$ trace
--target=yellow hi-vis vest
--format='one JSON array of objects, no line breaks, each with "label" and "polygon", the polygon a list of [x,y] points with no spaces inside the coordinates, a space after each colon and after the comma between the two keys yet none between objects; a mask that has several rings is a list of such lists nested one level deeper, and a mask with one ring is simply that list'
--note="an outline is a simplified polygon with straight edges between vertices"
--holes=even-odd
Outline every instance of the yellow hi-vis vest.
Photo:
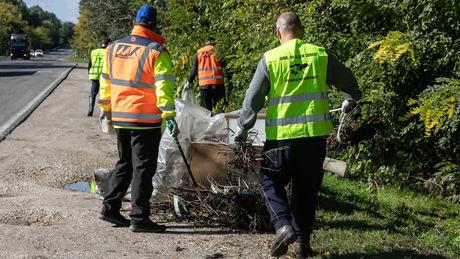
[{"label": "yellow hi-vis vest", "polygon": [[271,89],[268,95],[268,108],[266,118],[266,138],[269,140],[278,140],[293,139],[307,137],[324,136],[329,134],[332,130],[327,92],[329,88],[326,83],[326,78],[328,57],[324,48],[309,44],[297,39],[293,39],[276,48],[269,51],[264,54],[268,69],[270,78]]},{"label": "yellow hi-vis vest", "polygon": [[102,48],[98,48],[91,51],[91,67],[89,71],[89,79],[92,80],[99,80],[102,72],[103,64],[105,57],[106,53],[106,49]]}]

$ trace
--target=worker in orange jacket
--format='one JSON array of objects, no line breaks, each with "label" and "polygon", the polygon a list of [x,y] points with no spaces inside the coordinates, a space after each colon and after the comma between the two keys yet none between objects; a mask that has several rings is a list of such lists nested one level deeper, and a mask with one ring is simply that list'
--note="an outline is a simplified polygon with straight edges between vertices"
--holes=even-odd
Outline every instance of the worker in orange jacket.
[{"label": "worker in orange jacket", "polygon": [[[198,74],[198,83],[200,88],[200,92],[202,104],[203,107],[211,111],[215,108],[216,104],[222,99],[225,99],[226,94],[224,82],[224,71],[226,64],[221,58],[219,53],[216,50],[213,41],[215,40],[212,36],[208,35],[205,38],[207,43],[204,47],[197,50],[194,60],[189,78],[184,88],[188,90],[191,86],[197,74]],[[230,81],[231,75],[226,71],[228,82],[229,93],[231,91],[232,85]],[[219,110],[215,113],[221,113],[223,110]]]},{"label": "worker in orange jacket", "polygon": [[[174,89],[174,78],[170,54],[164,46],[165,39],[154,32],[157,24],[157,14],[156,9],[150,6],[143,6],[138,11],[131,35],[117,41],[108,46],[100,82],[99,103],[101,107],[100,122],[104,118],[110,119],[117,133],[117,143],[119,158],[110,180],[110,188],[103,201],[103,207],[99,219],[118,225],[127,226],[134,232],[164,232],[167,227],[155,223],[150,220],[150,199],[153,191],[152,178],[156,171],[162,120],[166,119],[172,126],[169,132],[173,137],[177,137],[179,130],[175,120]],[[121,200],[125,195],[130,184],[132,209],[129,220],[120,214]]]}]

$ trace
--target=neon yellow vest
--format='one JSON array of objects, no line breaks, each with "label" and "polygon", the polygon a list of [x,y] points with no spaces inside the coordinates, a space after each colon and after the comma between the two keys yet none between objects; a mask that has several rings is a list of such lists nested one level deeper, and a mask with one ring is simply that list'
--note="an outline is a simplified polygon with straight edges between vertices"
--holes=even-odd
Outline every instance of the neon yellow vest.
[{"label": "neon yellow vest", "polygon": [[272,50],[265,53],[265,58],[269,72],[271,88],[268,97],[268,108],[266,118],[266,138],[269,140],[278,140],[293,139],[306,137],[325,136],[332,132],[332,125],[330,118],[329,103],[327,93],[329,89],[326,83],[327,64],[328,58],[324,48],[309,44],[297,39],[293,39]]},{"label": "neon yellow vest", "polygon": [[107,49],[100,48],[99,49],[95,49],[91,51],[91,67],[89,71],[89,79],[92,80],[99,80],[102,72],[103,64],[105,58],[106,50]]}]

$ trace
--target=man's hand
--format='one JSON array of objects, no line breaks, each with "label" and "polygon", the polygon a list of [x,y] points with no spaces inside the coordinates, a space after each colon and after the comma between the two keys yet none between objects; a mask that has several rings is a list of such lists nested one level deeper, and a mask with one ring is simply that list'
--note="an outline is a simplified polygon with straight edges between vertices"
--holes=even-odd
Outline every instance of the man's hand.
[{"label": "man's hand", "polygon": [[102,123],[102,121],[106,116],[107,118],[111,123],[112,119],[112,115],[111,111],[104,111],[102,109],[99,117],[99,122]]},{"label": "man's hand", "polygon": [[342,104],[342,108],[341,106],[342,112],[349,113],[353,110],[356,105],[356,102],[352,100],[348,101],[350,100],[344,100]]},{"label": "man's hand", "polygon": [[238,129],[236,133],[235,132],[235,137],[234,141],[239,143],[246,142],[248,135],[248,131],[244,129],[243,129],[238,126]]},{"label": "man's hand", "polygon": [[187,82],[184,87],[184,90],[186,90],[190,89],[190,84],[191,83]]},{"label": "man's hand", "polygon": [[169,135],[172,136],[173,139],[176,140],[179,133],[180,133],[179,128],[177,122],[176,122],[174,117],[171,116],[166,118],[168,131]]}]

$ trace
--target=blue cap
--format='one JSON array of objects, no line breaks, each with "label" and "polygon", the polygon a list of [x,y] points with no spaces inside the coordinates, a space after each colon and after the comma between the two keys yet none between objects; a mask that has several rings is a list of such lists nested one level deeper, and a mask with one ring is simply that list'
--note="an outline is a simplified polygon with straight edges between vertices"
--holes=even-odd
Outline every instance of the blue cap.
[{"label": "blue cap", "polygon": [[[156,24],[157,20],[157,13],[156,9],[150,6],[146,5],[147,6],[142,6],[137,13],[136,20],[137,22],[141,23],[152,24]],[[141,18],[145,18],[148,19],[148,23],[147,21],[142,21]]]}]

